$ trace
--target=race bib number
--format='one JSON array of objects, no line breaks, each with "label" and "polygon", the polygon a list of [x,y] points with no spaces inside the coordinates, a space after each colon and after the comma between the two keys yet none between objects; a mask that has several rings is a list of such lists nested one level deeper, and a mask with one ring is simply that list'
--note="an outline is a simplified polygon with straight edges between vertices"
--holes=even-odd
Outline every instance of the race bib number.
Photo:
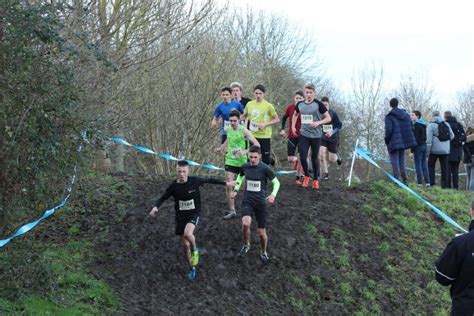
[{"label": "race bib number", "polygon": [[256,132],[260,130],[259,129],[257,125],[258,124],[256,124],[251,121],[250,122],[250,131]]},{"label": "race bib number", "polygon": [[259,181],[247,180],[247,191],[256,192],[260,192],[261,190],[261,181]]},{"label": "race bib number", "polygon": [[227,130],[230,126],[230,122],[228,121],[224,121],[224,125],[223,126],[224,130]]},{"label": "race bib number", "polygon": [[301,116],[301,120],[302,124],[309,124],[313,122],[313,115],[307,114],[302,114]]},{"label": "race bib number", "polygon": [[323,132],[326,133],[332,133],[333,131],[333,126],[331,125],[323,125]]},{"label": "race bib number", "polygon": [[179,200],[179,210],[191,210],[195,209],[195,206],[193,198],[192,200],[184,201]]},{"label": "race bib number", "polygon": [[231,150],[231,155],[234,157],[240,157],[242,156],[241,152],[242,154],[242,149],[240,148],[235,148]]}]

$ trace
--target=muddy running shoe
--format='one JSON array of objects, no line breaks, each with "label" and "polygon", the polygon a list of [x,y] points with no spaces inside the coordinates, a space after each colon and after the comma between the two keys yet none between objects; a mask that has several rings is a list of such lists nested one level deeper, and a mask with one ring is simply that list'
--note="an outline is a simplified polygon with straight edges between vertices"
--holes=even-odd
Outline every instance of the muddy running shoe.
[{"label": "muddy running shoe", "polygon": [[188,280],[193,281],[195,280],[197,271],[195,267],[192,267],[190,271],[187,274],[187,276]]},{"label": "muddy running shoe", "polygon": [[307,188],[309,185],[310,177],[306,176],[305,176],[303,180],[303,182],[301,186],[304,188]]},{"label": "muddy running shoe", "polygon": [[337,165],[341,165],[342,163],[342,159],[339,154],[337,154],[337,158],[336,161]]},{"label": "muddy running shoe", "polygon": [[326,173],[324,175],[324,180],[327,180],[325,181],[329,180],[329,175],[330,174]]},{"label": "muddy running shoe", "polygon": [[269,263],[270,259],[266,252],[262,252],[260,255],[260,257],[262,264],[266,264]]},{"label": "muddy running shoe", "polygon": [[293,161],[293,169],[296,170],[298,169],[298,160],[294,160],[296,161]]},{"label": "muddy running shoe", "polygon": [[246,256],[246,255],[249,251],[250,249],[250,245],[244,245],[241,249],[238,255],[238,256],[242,258]]},{"label": "muddy running shoe", "polygon": [[194,267],[198,265],[199,261],[199,253],[198,248],[194,248],[191,253],[191,265]]},{"label": "muddy running shoe", "polygon": [[236,211],[234,210],[230,210],[224,217],[223,215],[223,219],[227,220],[232,219],[237,217]]},{"label": "muddy running shoe", "polygon": [[312,187],[312,189],[319,189],[320,187],[319,188],[319,184],[318,180],[313,180]]}]

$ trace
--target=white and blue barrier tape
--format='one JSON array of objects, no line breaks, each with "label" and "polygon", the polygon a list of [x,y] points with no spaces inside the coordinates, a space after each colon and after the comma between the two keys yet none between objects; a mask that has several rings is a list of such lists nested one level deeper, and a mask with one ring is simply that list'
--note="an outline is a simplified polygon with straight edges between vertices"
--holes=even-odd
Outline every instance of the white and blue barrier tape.
[{"label": "white and blue barrier tape", "polygon": [[[50,209],[45,211],[41,217],[35,221],[29,223],[24,225],[17,230],[12,236],[5,239],[0,240],[0,249],[7,244],[12,240],[23,235],[32,229],[40,223],[40,222],[54,214],[55,212],[66,204],[71,194],[73,186],[76,182],[77,168],[77,164],[74,166],[72,179],[67,189],[67,195],[55,206]],[[81,134],[82,138],[78,147],[78,153],[82,152],[83,144],[84,140],[85,142],[86,136],[86,130],[83,130]]]},{"label": "white and blue barrier tape", "polygon": [[[112,137],[111,140],[116,143],[128,146],[140,151],[150,154],[156,155],[164,159],[174,161],[181,160],[169,154],[158,153],[146,147],[131,144],[125,140],[119,137]],[[201,164],[192,160],[182,159],[187,161],[190,165],[195,166],[199,166],[206,169],[213,170],[224,171],[224,168],[218,167],[211,164]],[[279,175],[283,175],[296,173],[296,171],[292,170],[289,171],[285,170],[280,170],[273,173]]]},{"label": "white and blue barrier tape", "polygon": [[[369,152],[367,152],[368,155],[372,157],[372,158],[383,162],[387,164],[391,164],[391,161],[385,158],[379,156],[373,153]],[[407,167],[404,169],[414,172],[416,172],[416,170],[412,168],[408,167]],[[460,173],[459,176],[465,176],[468,174],[464,173]],[[441,176],[441,174],[437,173],[436,174],[437,176]]]},{"label": "white and blue barrier tape", "polygon": [[356,147],[355,150],[358,155],[366,160],[370,163],[377,168],[381,170],[393,181],[402,188],[410,193],[425,204],[446,222],[452,225],[457,229],[464,233],[467,233],[467,231],[447,215],[416,192],[399,180],[379,166],[370,156],[375,156],[371,152],[364,148]]}]

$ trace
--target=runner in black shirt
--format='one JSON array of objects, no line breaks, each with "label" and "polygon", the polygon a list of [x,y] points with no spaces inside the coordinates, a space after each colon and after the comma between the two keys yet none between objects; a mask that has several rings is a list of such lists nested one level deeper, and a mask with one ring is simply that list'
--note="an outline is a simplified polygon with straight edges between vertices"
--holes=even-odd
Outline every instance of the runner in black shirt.
[{"label": "runner in black shirt", "polygon": [[[237,179],[235,189],[231,196],[235,197],[245,176],[246,184],[242,205],[242,229],[244,245],[240,251],[239,256],[244,257],[250,249],[250,227],[254,213],[257,221],[257,234],[260,239],[261,252],[260,256],[262,263],[266,263],[270,260],[267,254],[267,246],[268,238],[266,232],[266,201],[273,204],[280,185],[278,180],[269,166],[261,161],[261,151],[259,146],[250,146],[248,154],[249,162],[241,166],[241,171]],[[272,193],[267,198],[266,191],[267,180],[271,180],[273,187]]]},{"label": "runner in black shirt", "polygon": [[148,213],[151,217],[155,216],[163,202],[172,196],[175,202],[175,217],[176,223],[175,234],[179,236],[182,244],[185,257],[191,268],[187,278],[194,280],[196,273],[196,269],[199,259],[199,254],[194,235],[194,230],[199,221],[201,207],[201,203],[199,187],[207,183],[224,185],[235,186],[235,181],[229,182],[208,178],[189,176],[189,166],[188,162],[183,160],[178,162],[177,171],[178,179],[169,185],[165,192],[157,201],[155,207]]}]

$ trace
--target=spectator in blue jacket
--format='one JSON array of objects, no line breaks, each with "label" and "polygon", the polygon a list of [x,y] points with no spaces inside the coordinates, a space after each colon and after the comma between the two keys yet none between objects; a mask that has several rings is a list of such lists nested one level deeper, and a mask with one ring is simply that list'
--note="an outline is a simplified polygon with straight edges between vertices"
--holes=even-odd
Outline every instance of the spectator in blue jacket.
[{"label": "spectator in blue jacket", "polygon": [[407,177],[405,167],[405,150],[417,145],[414,134],[414,128],[409,115],[403,110],[398,108],[399,102],[397,98],[391,98],[390,103],[391,111],[385,116],[385,141],[390,157],[394,177],[400,180],[401,176],[402,181],[406,183],[407,181]]}]

